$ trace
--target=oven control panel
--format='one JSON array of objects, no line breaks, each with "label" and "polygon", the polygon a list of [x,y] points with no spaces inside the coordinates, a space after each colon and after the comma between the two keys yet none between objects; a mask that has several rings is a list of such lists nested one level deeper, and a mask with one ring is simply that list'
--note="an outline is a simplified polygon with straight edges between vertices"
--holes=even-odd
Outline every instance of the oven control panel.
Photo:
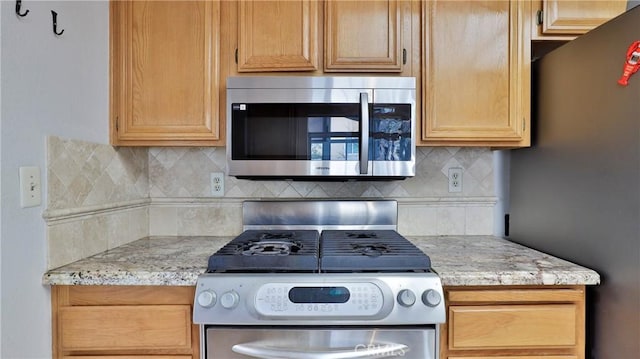
[{"label": "oven control panel", "polygon": [[342,315],[347,315],[353,317],[377,317],[383,309],[383,290],[378,285],[368,282],[339,282],[337,283],[310,283],[306,284],[274,283],[263,284],[257,291],[254,300],[256,312],[260,315],[266,317],[278,317],[282,316],[293,317],[322,317]]},{"label": "oven control panel", "polygon": [[193,318],[195,324],[218,325],[367,325],[374,324],[387,325],[398,324],[402,325],[443,323],[445,319],[444,295],[440,280],[435,273],[327,273],[289,274],[267,273],[213,273],[200,275],[196,287]]}]

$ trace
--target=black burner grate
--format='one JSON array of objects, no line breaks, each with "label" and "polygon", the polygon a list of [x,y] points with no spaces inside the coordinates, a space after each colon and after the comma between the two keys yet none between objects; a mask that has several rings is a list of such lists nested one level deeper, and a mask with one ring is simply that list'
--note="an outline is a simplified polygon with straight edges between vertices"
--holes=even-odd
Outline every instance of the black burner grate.
[{"label": "black burner grate", "polygon": [[354,231],[326,230],[322,232],[320,255],[320,267],[322,272],[351,272],[398,271],[429,271],[431,266],[429,257],[405,238],[393,230],[380,230],[372,231],[360,230]]},{"label": "black burner grate", "polygon": [[207,272],[276,272],[280,271],[295,272],[318,272],[319,242],[319,233],[314,230],[288,231],[281,231],[247,230],[228,243],[209,258]]}]

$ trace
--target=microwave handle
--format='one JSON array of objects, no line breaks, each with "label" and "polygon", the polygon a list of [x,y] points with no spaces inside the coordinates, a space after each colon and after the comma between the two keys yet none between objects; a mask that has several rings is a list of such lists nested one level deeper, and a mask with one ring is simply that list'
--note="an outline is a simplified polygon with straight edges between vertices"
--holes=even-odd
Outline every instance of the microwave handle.
[{"label": "microwave handle", "polygon": [[361,125],[361,135],[360,137],[361,141],[360,148],[361,146],[360,155],[360,174],[366,175],[368,172],[369,148],[369,108],[368,93],[364,92],[360,94]]}]

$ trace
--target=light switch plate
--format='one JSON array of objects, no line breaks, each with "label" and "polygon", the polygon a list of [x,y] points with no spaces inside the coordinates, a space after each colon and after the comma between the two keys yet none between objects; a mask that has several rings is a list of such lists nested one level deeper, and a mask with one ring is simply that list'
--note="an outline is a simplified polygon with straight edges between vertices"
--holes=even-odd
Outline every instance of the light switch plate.
[{"label": "light switch plate", "polygon": [[41,204],[41,180],[39,167],[20,167],[19,170],[20,192],[20,204],[22,208],[38,206]]}]

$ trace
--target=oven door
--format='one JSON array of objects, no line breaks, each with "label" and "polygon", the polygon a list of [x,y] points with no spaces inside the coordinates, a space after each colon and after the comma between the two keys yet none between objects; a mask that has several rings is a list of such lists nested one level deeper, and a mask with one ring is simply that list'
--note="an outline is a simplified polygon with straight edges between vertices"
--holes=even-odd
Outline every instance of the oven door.
[{"label": "oven door", "polygon": [[336,328],[284,327],[228,327],[210,326],[205,329],[205,342],[203,359],[245,359],[249,358],[270,359],[336,359],[381,358],[436,359],[436,328],[429,326],[403,328],[343,327]]}]

